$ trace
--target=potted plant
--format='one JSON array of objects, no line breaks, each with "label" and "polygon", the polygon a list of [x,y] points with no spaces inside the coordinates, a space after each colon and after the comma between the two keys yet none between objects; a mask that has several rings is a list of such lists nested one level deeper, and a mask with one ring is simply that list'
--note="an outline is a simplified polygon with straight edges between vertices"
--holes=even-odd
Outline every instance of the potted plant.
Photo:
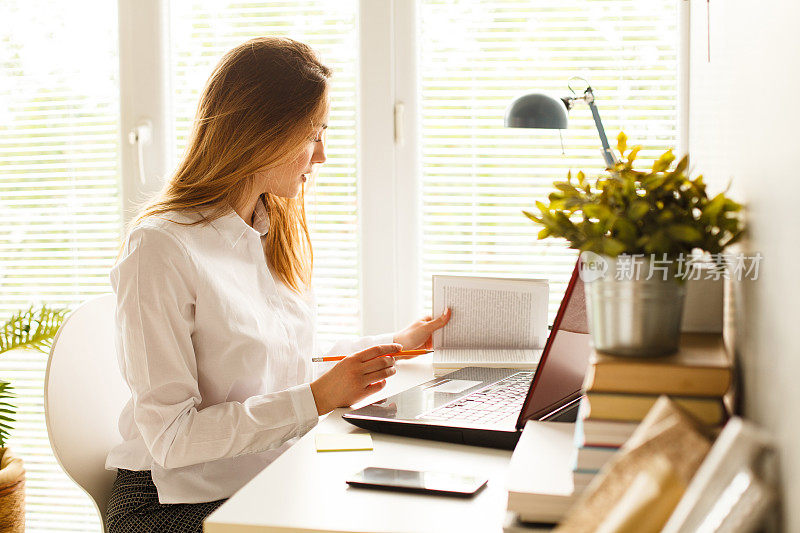
[{"label": "potted plant", "polygon": [[[22,459],[16,456],[6,446],[17,409],[13,402],[13,393],[10,383],[0,380],[0,532],[24,532],[25,518],[24,491],[25,485],[25,472]],[[67,311],[63,309],[52,309],[45,305],[38,309],[31,308],[25,311],[21,311],[12,316],[0,329],[0,354],[14,349],[30,348],[49,353],[52,340],[63,323]]]},{"label": "potted plant", "polygon": [[647,171],[634,170],[633,164],[641,147],[628,148],[625,133],[619,133],[617,147],[622,160],[606,173],[591,181],[580,171],[574,180],[570,171],[566,181],[554,183],[556,190],[549,195],[549,203],[535,202],[540,213],[523,212],[527,217],[543,226],[537,238],[559,237],[568,240],[571,248],[581,250],[581,273],[587,287],[587,308],[590,330],[595,349],[617,355],[653,356],[674,352],[678,346],[686,275],[698,257],[711,257],[719,268],[724,268],[723,250],[741,238],[744,227],[740,214],[741,205],[726,197],[723,192],[709,198],[702,176],[692,179],[687,176],[688,155],[674,165],[675,157],[670,150],[661,155]]}]

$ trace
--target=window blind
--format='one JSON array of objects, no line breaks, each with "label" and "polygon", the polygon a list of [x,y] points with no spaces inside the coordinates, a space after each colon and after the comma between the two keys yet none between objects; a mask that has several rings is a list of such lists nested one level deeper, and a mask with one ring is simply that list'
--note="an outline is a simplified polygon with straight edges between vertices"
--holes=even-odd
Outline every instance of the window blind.
[{"label": "window blind", "polygon": [[[418,0],[420,61],[422,182],[420,206],[423,250],[418,290],[429,305],[431,274],[448,272],[551,278],[551,320],[576,256],[558,241],[536,241],[537,228],[520,214],[549,193],[552,183],[573,167],[595,174],[602,169],[599,142],[588,109],[581,103],[570,113],[570,128],[563,132],[564,152],[557,131],[502,128],[504,108],[514,96],[535,89],[563,96],[569,76],[582,75],[591,81],[609,137],[624,129],[633,143],[642,144],[644,161],[677,142],[677,7],[672,0],[448,1]],[[3,43],[0,55],[0,318],[33,301],[70,306],[109,289],[107,275],[115,257],[121,231],[118,173],[118,114],[116,2],[86,0],[78,6],[43,0],[7,0],[0,26]],[[320,341],[325,342],[359,330],[356,191],[356,0],[308,2],[220,2],[194,0],[170,2],[170,60],[177,159],[185,143],[200,92],[213,66],[226,50],[256,35],[287,35],[311,44],[334,72],[327,162],[306,196],[315,250],[315,286],[320,309]],[[98,531],[100,526],[86,496],[60,472],[51,456],[44,427],[41,396],[45,357],[36,353],[18,352],[0,358],[0,379],[12,380],[20,397],[20,414],[11,445],[25,457],[28,474],[28,531]]]},{"label": "window blind", "polygon": [[578,102],[569,115],[569,128],[563,131],[563,152],[558,131],[503,128],[504,110],[514,97],[535,90],[562,97],[568,94],[567,79],[578,75],[590,80],[607,133],[612,140],[624,129],[632,144],[644,145],[639,157],[646,162],[677,143],[677,3],[672,0],[555,0],[519,1],[419,0],[419,80],[421,88],[422,215],[421,300],[430,303],[430,278],[433,273],[469,274],[548,278],[552,284],[548,318],[553,319],[578,254],[561,241],[536,239],[539,228],[521,214],[522,209],[535,211],[535,200],[545,200],[554,180],[563,180],[571,167],[595,177],[604,167],[598,136],[587,105]]},{"label": "window blind", "polygon": [[[5,0],[0,25],[0,175],[0,322],[4,322],[13,312],[38,303],[73,307],[92,295],[109,292],[108,272],[116,255],[121,231],[121,209],[118,165],[119,105],[116,1],[87,0],[79,4],[37,0]],[[34,351],[13,351],[0,356],[0,379],[11,381],[16,393],[19,411],[8,445],[24,458],[26,472],[26,531],[100,531],[99,520],[88,497],[60,470],[50,450],[43,414],[43,380],[48,356]]]},{"label": "window blind", "polygon": [[333,71],[331,97],[332,105],[327,136],[328,162],[323,166],[316,182],[306,186],[306,203],[314,253],[314,288],[318,304],[318,341],[323,346],[343,336],[359,334],[360,325],[357,255],[356,138],[357,2],[353,0],[306,2],[266,1],[224,2],[206,0],[202,1],[173,1],[170,5],[171,31],[171,78],[174,115],[174,131],[179,157],[184,148],[202,89],[213,68],[225,52],[250,38],[269,35],[290,37],[310,45]]}]

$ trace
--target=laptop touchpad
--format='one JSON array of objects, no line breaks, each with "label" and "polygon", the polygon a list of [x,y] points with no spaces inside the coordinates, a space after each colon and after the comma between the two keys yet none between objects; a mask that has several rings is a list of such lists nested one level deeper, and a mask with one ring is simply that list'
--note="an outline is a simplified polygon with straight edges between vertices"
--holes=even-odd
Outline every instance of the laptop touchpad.
[{"label": "laptop touchpad", "polygon": [[439,383],[434,387],[427,389],[428,392],[453,393],[459,393],[482,383],[481,381],[451,379]]}]

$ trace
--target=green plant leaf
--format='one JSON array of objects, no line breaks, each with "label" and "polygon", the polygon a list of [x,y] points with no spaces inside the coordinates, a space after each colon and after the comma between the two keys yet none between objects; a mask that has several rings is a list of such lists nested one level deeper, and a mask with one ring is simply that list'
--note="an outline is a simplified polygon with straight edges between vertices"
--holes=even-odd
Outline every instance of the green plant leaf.
[{"label": "green plant leaf", "polygon": [[[50,351],[52,340],[63,323],[67,309],[54,309],[45,305],[37,310],[32,306],[11,316],[0,328],[0,354],[18,348],[29,347],[46,353]],[[0,380],[0,447],[4,447],[13,423],[17,407],[8,401],[15,397],[10,384]]]},{"label": "green plant leaf", "polygon": [[571,183],[565,182],[555,182],[554,185],[557,189],[567,194],[572,195],[579,195],[579,193],[575,187]]},{"label": "green plant leaf", "polygon": [[0,404],[4,407],[3,412],[10,416],[0,415],[0,448],[5,447],[6,441],[12,428],[12,424],[16,420],[12,417],[16,412],[16,407],[7,401],[15,397],[10,384],[4,381],[0,381]]},{"label": "green plant leaf", "polygon": [[674,220],[675,214],[671,211],[666,210],[662,210],[656,215],[656,219],[659,224],[664,225]]},{"label": "green plant leaf", "polygon": [[620,156],[624,156],[624,152],[626,151],[627,147],[627,135],[623,132],[619,132],[617,139],[617,148],[620,154]]},{"label": "green plant leaf", "polygon": [[631,165],[636,159],[640,150],[642,149],[642,146],[634,146],[629,153],[627,157],[628,160],[628,164]]},{"label": "green plant leaf", "polygon": [[554,214],[557,223],[564,228],[568,230],[574,230],[575,228],[573,223],[566,214],[560,211],[555,211]]},{"label": "green plant leaf", "polygon": [[583,206],[583,212],[586,213],[589,217],[598,219],[599,220],[603,220],[609,218],[612,214],[610,210],[607,206],[600,204],[587,204]]},{"label": "green plant leaf", "polygon": [[666,178],[663,174],[659,173],[653,173],[646,176],[642,177],[641,182],[644,189],[649,192],[660,188],[663,184]]},{"label": "green plant leaf", "polygon": [[706,186],[703,180],[703,175],[699,175],[699,176],[692,181],[692,182],[699,194],[700,194],[701,192],[704,197],[705,195]]},{"label": "green plant leaf", "polygon": [[537,200],[535,203],[536,207],[538,208],[541,213],[546,213],[550,211],[549,207],[542,202]]},{"label": "green plant leaf", "polygon": [[659,157],[654,163],[652,169],[654,173],[658,172],[662,172],[668,169],[672,162],[674,161],[675,157],[671,149],[670,149]]},{"label": "green plant leaf", "polygon": [[667,227],[666,230],[667,234],[674,239],[687,243],[694,243],[702,239],[702,235],[699,230],[692,226],[684,224],[674,224]]},{"label": "green plant leaf", "polygon": [[617,217],[613,223],[613,227],[618,233],[618,238],[624,242],[634,244],[636,239],[637,231],[636,225],[628,219],[623,217]]},{"label": "green plant leaf", "polygon": [[726,198],[725,201],[724,210],[727,211],[732,212],[736,212],[740,211],[743,207],[742,204],[740,204],[730,199]]},{"label": "green plant leaf", "polygon": [[739,212],[743,207],[723,193],[709,199],[702,176],[692,179],[687,178],[688,159],[683,157],[674,165],[675,157],[671,150],[664,152],[647,172],[636,170],[633,166],[641,146],[628,147],[628,138],[621,131],[617,145],[622,156],[612,172],[590,179],[580,170],[575,176],[569,171],[566,182],[557,182],[549,196],[549,206],[537,201],[541,217],[525,212],[526,217],[542,226],[537,233],[539,238],[555,237],[566,239],[571,248],[618,255],[620,250],[630,253],[659,253],[676,254],[698,248],[715,254],[740,238],[745,228]]},{"label": "green plant leaf", "polygon": [[627,215],[633,222],[638,221],[648,213],[650,209],[649,204],[645,200],[641,200],[637,199],[632,202],[628,208]]},{"label": "green plant leaf", "polygon": [[678,163],[671,173],[674,176],[679,176],[685,171],[688,166],[688,155],[684,155]]},{"label": "green plant leaf", "polygon": [[34,309],[32,305],[28,310],[20,311],[11,317],[0,329],[0,354],[16,348],[27,347],[36,349],[45,353],[49,352],[52,340],[61,326],[67,313],[67,309],[54,309],[45,305],[38,309]]},{"label": "green plant leaf", "polygon": [[533,221],[537,223],[542,224],[542,220],[531,213],[523,210],[523,214],[528,218]]},{"label": "green plant leaf", "polygon": [[716,225],[720,213],[725,205],[725,197],[723,193],[720,193],[714,197],[703,210],[703,214],[709,224]]},{"label": "green plant leaf", "polygon": [[619,255],[624,252],[626,248],[625,244],[616,239],[612,238],[606,238],[602,240],[602,253],[611,257],[615,257]]}]

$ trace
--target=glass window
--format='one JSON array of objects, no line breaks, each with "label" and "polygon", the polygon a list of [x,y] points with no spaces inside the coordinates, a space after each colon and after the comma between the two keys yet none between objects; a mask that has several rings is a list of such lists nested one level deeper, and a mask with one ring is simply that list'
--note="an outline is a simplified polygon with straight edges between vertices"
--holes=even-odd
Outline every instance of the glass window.
[{"label": "glass window", "polygon": [[267,35],[287,36],[306,43],[316,50],[324,63],[333,69],[331,98],[332,106],[327,137],[328,162],[323,166],[316,182],[306,189],[307,212],[314,250],[314,286],[319,308],[318,339],[322,346],[346,335],[358,335],[360,328],[357,255],[356,138],[357,2],[353,0],[306,2],[278,2],[250,1],[230,3],[213,0],[173,1],[170,6],[171,30],[171,85],[173,97],[174,131],[179,156],[185,146],[201,91],[213,68],[225,52],[250,38]]},{"label": "glass window", "polygon": [[568,94],[567,79],[577,75],[590,80],[607,133],[613,139],[623,129],[632,143],[645,146],[639,157],[647,159],[677,144],[677,3],[671,0],[640,2],[633,0],[553,0],[480,2],[465,0],[419,0],[419,31],[421,100],[422,204],[422,266],[420,286],[426,308],[430,308],[430,275],[436,272],[549,278],[551,282],[550,319],[553,319],[577,256],[560,241],[535,239],[539,229],[520,212],[535,209],[534,201],[546,198],[555,180],[564,179],[570,167],[595,175],[604,168],[598,135],[587,106],[578,102],[569,115],[569,129],[563,131],[563,150],[558,131],[504,128],[504,110],[515,96],[539,90],[559,97]]},{"label": "glass window", "polygon": [[[119,124],[118,49],[116,2],[89,0],[80,3],[33,0],[9,0],[4,3],[0,26],[0,233],[0,322],[33,302],[72,307],[93,295],[110,292],[108,273],[117,254],[122,224],[118,162]],[[44,419],[42,394],[47,355],[38,352],[17,350],[0,355],[0,379],[11,381],[16,393],[19,410],[9,444],[25,460],[27,531],[98,531],[101,525],[90,499],[60,469],[50,450]]]}]

